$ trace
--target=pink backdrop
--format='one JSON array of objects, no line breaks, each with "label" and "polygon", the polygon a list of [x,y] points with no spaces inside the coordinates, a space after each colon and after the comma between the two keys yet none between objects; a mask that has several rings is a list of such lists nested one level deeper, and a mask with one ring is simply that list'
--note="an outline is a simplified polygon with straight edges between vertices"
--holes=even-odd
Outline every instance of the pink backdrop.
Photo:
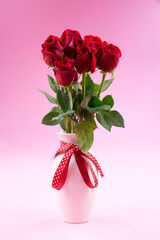
[{"label": "pink backdrop", "polygon": [[[84,1],[22,0],[0,0],[0,44],[1,48],[0,69],[1,86],[0,91],[0,180],[1,195],[0,200],[0,232],[7,240],[11,238],[16,240],[23,239],[64,239],[63,233],[67,229],[67,239],[83,238],[94,239],[131,239],[160,239],[160,233],[158,228],[160,221],[160,195],[159,190],[160,178],[159,173],[160,165],[159,161],[160,153],[160,129],[159,125],[160,117],[160,81],[159,76],[160,56],[160,1],[156,0],[112,1],[105,0],[95,1],[88,0]],[[96,130],[93,148],[99,157],[99,161],[105,173],[105,178],[100,182],[92,220],[84,225],[68,225],[62,222],[59,217],[55,200],[55,191],[51,187],[51,164],[50,159],[59,145],[56,134],[60,127],[48,127],[40,124],[42,117],[51,109],[51,105],[37,89],[38,88],[51,93],[46,74],[53,74],[41,60],[41,44],[50,34],[59,36],[66,28],[77,29],[83,36],[89,34],[96,35],[109,42],[119,46],[122,52],[122,57],[118,67],[115,72],[116,79],[108,91],[113,97],[115,101],[115,108],[124,116],[126,129],[113,128],[111,133],[104,130],[101,126]],[[93,78],[98,84],[101,75],[93,74]]]}]

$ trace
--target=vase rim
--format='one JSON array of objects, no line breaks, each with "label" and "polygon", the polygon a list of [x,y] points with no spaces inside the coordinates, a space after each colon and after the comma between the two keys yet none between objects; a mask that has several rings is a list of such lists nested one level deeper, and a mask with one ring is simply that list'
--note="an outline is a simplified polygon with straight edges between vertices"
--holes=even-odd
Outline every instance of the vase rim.
[{"label": "vase rim", "polygon": [[76,138],[76,134],[74,133],[67,133],[63,131],[57,131],[56,133],[61,141],[63,141],[67,143],[77,144]]},{"label": "vase rim", "polygon": [[56,134],[59,135],[77,135],[74,133],[67,133],[61,130],[59,131],[57,131]]}]

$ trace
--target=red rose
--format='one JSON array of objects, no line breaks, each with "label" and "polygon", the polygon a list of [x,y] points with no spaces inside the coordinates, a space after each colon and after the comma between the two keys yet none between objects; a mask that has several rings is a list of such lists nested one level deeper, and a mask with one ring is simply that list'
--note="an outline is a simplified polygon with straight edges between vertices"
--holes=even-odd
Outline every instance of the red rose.
[{"label": "red rose", "polygon": [[74,61],[73,59],[65,58],[64,60],[60,61],[56,61],[55,63],[56,69],[54,69],[54,74],[55,72],[56,79],[61,86],[69,86],[73,80],[74,78],[74,83],[77,82],[78,78],[78,77],[77,73],[74,67]]},{"label": "red rose", "polygon": [[82,44],[82,38],[79,32],[75,30],[72,30],[68,29],[64,31],[61,36],[61,40],[64,48],[64,52],[65,56],[67,56],[69,58],[75,58],[76,56],[76,48],[81,42]]},{"label": "red rose", "polygon": [[98,64],[100,58],[102,54],[102,48],[104,48],[104,46],[108,46],[109,45],[108,42],[104,41],[103,40],[102,44],[97,47],[97,53],[95,54],[97,61]]},{"label": "red rose", "polygon": [[41,50],[43,55],[43,59],[45,60],[48,65],[53,66],[55,65],[55,61],[60,60],[61,60],[61,59],[63,52],[63,48],[62,46],[59,38],[55,36],[50,35],[41,46],[42,46],[42,50]]},{"label": "red rose", "polygon": [[72,30],[68,29],[66,30],[62,33],[61,38],[62,43],[66,48],[66,46],[75,47],[80,39],[81,42],[82,38],[79,32],[75,30]]},{"label": "red rose", "polygon": [[102,41],[99,37],[90,35],[86,35],[84,38],[86,43],[92,48],[94,48],[96,51],[95,56],[98,62],[100,55],[101,57],[102,51],[102,47],[103,45],[107,45],[109,44],[105,41],[102,42]]},{"label": "red rose", "polygon": [[102,41],[99,37],[90,35],[86,35],[84,38],[85,42],[91,47],[96,49],[97,51],[98,49],[98,48],[102,46]]},{"label": "red rose", "polygon": [[102,47],[102,51],[101,55],[98,60],[98,65],[100,69],[107,72],[111,72],[116,66],[117,68],[118,62],[119,64],[119,59],[121,56],[122,55],[120,49],[116,46],[112,44],[108,44],[105,42],[104,42]]},{"label": "red rose", "polygon": [[83,44],[77,46],[77,56],[75,60],[75,65],[78,72],[79,73],[81,74],[82,73],[91,71],[93,73],[95,71],[96,65],[96,58],[95,56],[96,50],[90,47],[84,42]]}]

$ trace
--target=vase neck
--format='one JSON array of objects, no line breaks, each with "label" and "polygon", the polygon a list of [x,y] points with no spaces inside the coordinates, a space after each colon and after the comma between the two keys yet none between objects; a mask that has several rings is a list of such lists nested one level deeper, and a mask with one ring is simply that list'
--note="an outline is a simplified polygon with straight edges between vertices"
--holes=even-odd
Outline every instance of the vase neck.
[{"label": "vase neck", "polygon": [[73,133],[66,133],[62,131],[58,131],[57,134],[60,140],[65,142],[68,143],[77,144],[76,137],[77,136]]}]

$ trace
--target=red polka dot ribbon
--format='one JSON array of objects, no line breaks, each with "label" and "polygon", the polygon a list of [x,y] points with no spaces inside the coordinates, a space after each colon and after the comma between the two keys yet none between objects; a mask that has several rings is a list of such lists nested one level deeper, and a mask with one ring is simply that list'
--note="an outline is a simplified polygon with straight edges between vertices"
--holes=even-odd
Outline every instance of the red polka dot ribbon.
[{"label": "red polka dot ribbon", "polygon": [[[63,186],[65,182],[67,175],[69,164],[72,154],[74,154],[76,162],[80,171],[82,177],[87,186],[91,188],[96,188],[98,185],[98,180],[96,175],[94,171],[90,162],[91,160],[95,165],[96,167],[99,172],[101,177],[103,177],[104,176],[100,166],[97,161],[95,157],[90,153],[89,152],[87,153],[83,152],[81,148],[77,145],[60,141],[61,145],[54,157],[62,153],[65,153],[54,175],[52,182],[52,187],[58,190],[60,190]],[[93,185],[92,182],[91,182],[87,168],[87,164],[89,168],[93,177],[94,183]]]}]

